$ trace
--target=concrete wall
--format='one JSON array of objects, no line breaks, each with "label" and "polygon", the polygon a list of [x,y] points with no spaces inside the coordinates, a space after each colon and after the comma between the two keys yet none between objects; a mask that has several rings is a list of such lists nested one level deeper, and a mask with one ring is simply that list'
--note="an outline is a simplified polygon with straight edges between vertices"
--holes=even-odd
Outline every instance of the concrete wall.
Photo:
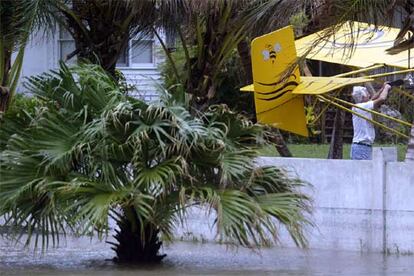
[{"label": "concrete wall", "polygon": [[[313,188],[305,191],[314,198],[314,211],[312,219],[316,226],[306,229],[310,248],[349,250],[368,252],[383,252],[409,254],[414,253],[414,165],[397,161],[397,153],[395,148],[375,148],[373,161],[334,160],[316,159],[263,157],[258,160],[259,164],[283,166],[293,174],[312,184]],[[177,236],[187,239],[199,239],[214,240],[216,232],[213,226],[214,216],[206,216],[201,210],[193,209],[187,221],[188,227],[177,230]],[[281,242],[283,246],[294,246],[286,232],[282,230],[281,235]]]}]

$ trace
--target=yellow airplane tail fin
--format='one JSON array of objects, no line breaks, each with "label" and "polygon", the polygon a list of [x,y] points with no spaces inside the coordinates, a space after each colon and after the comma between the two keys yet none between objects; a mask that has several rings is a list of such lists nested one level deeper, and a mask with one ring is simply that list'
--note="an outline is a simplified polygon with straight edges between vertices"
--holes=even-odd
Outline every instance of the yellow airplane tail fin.
[{"label": "yellow airplane tail fin", "polygon": [[[254,39],[251,45],[253,77],[254,81],[253,86],[257,118],[259,122],[272,125],[278,128],[305,136],[308,136],[308,132],[304,110],[303,95],[292,94],[292,91],[299,85],[301,81],[298,67],[296,63],[297,57],[292,26],[289,26]],[[245,92],[250,90],[245,88]]]}]

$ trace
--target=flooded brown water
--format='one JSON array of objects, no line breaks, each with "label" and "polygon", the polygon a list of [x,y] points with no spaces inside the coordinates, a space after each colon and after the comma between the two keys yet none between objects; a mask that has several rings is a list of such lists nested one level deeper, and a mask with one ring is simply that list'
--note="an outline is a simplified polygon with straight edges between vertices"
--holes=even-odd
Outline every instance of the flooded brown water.
[{"label": "flooded brown water", "polygon": [[98,275],[102,276],[141,275],[414,275],[414,256],[385,256],[381,254],[373,254],[325,250],[305,250],[282,248],[263,249],[260,253],[243,248],[230,248],[224,245],[186,242],[178,242],[164,247],[163,251],[169,255],[161,265],[144,267],[124,266],[118,266],[109,261],[114,256],[107,243],[80,239],[68,241],[66,245],[60,244],[61,248],[49,249],[46,254],[36,253],[0,239],[0,275]]}]

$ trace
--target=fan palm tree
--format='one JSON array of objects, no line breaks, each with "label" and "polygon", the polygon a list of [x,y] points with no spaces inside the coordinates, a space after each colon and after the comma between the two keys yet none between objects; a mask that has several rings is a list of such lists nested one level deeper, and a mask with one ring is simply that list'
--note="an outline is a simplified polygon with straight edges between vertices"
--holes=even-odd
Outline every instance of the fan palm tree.
[{"label": "fan palm tree", "polygon": [[[166,239],[171,239],[174,227],[184,219],[187,208],[198,205],[216,216],[215,225],[223,240],[247,246],[267,245],[278,236],[278,222],[285,226],[298,246],[306,246],[306,240],[303,234],[303,226],[309,223],[305,215],[309,210],[309,198],[299,190],[305,183],[289,176],[282,169],[272,166],[256,166],[257,148],[264,136],[262,128],[231,112],[225,106],[212,106],[197,118],[192,116],[184,107],[174,104],[168,99],[152,105],[128,97],[120,91],[116,81],[96,65],[84,65],[71,69],[62,64],[60,70],[32,78],[27,87],[44,103],[26,123],[10,118],[0,133],[5,142],[1,145],[0,160],[0,216],[6,217],[6,225],[15,226],[28,236],[26,243],[33,242],[44,247],[57,243],[61,233],[97,234],[100,238],[108,234],[110,217],[117,222],[113,245],[117,262],[159,262],[164,256],[158,254],[161,244],[160,233]],[[13,123],[21,125],[13,128]]]}]

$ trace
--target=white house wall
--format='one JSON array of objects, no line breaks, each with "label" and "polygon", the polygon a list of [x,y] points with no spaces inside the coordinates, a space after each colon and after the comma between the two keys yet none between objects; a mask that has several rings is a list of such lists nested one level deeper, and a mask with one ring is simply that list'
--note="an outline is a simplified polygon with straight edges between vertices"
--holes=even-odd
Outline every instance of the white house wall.
[{"label": "white house wall", "polygon": [[153,101],[158,99],[157,88],[157,83],[159,84],[161,80],[160,72],[156,69],[121,69],[121,71],[124,75],[128,83],[135,86],[135,90],[131,94],[139,98],[145,99],[147,101]]},{"label": "white house wall", "polygon": [[[41,74],[50,70],[58,68],[59,60],[59,53],[58,42],[55,36],[49,35],[48,37],[43,35],[43,33],[38,33],[31,39],[26,48],[18,92],[22,93],[26,93],[23,83],[26,77],[28,77]],[[137,88],[131,94],[144,99],[148,101],[152,101],[158,99],[157,90],[157,85],[156,83],[161,81],[161,76],[157,66],[165,60],[157,40],[155,40],[154,59],[154,67],[144,68],[120,68],[120,70],[125,76],[128,84],[134,85]]]},{"label": "white house wall", "polygon": [[57,58],[56,50],[57,45],[54,43],[52,38],[47,39],[42,33],[38,33],[30,40],[25,50],[25,52],[23,64],[20,81],[18,88],[18,92],[25,92],[23,85],[22,85],[26,78],[34,75],[38,75],[50,70],[56,68],[58,63]]}]

